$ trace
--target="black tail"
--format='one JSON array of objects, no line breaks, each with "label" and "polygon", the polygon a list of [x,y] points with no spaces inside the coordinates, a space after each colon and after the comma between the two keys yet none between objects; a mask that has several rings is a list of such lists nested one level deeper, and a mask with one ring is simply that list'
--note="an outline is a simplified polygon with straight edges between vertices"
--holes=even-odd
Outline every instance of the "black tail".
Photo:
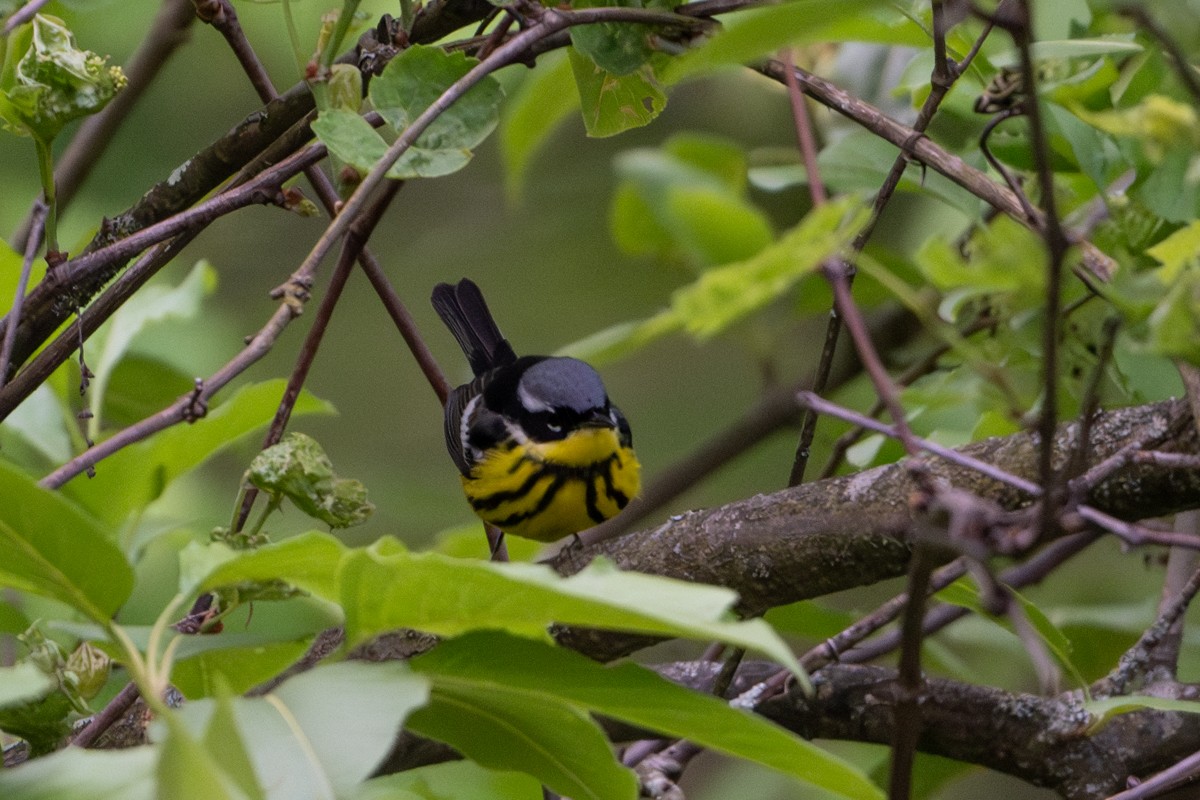
[{"label": "black tail", "polygon": [[465,354],[475,375],[480,375],[495,367],[516,361],[516,354],[498,328],[477,285],[473,281],[464,278],[456,285],[442,283],[435,286],[432,295],[432,303],[437,313],[450,330]]}]

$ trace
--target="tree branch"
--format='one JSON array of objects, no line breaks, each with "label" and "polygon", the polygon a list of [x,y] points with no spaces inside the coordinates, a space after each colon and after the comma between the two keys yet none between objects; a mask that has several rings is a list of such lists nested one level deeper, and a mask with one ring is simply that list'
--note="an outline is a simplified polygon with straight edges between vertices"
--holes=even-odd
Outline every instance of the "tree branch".
[{"label": "tree branch", "polygon": [[[606,555],[623,568],[730,587],[739,593],[741,614],[754,615],[773,607],[904,575],[910,555],[909,531],[914,521],[908,498],[916,487],[907,464],[903,462],[844,477],[795,487],[676,517],[659,527],[556,556],[550,563],[562,573],[574,572],[596,555]],[[1160,469],[1129,461],[1084,493],[1084,502],[1116,518],[1132,520],[1200,507],[1200,469]],[[1160,450],[1200,454],[1200,439],[1183,400],[1120,409],[1099,414],[1093,423],[1087,467],[1098,465],[1131,443],[1148,438],[1164,438]],[[927,456],[924,463],[932,481],[988,498],[1003,509],[1021,509],[1031,504],[1028,494],[972,469]],[[1038,439],[1031,433],[982,440],[959,451],[1028,481],[1038,475]],[[557,634],[560,641],[597,659],[611,660],[646,645],[646,638],[563,628]],[[1074,450],[1080,427],[1074,423],[1061,426],[1053,444],[1057,459],[1066,459]]]}]

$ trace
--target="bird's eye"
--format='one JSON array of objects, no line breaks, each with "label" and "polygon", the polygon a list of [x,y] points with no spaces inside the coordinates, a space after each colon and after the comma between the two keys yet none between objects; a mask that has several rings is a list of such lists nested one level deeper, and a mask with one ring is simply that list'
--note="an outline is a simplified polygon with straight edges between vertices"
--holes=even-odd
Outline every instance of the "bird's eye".
[{"label": "bird's eye", "polygon": [[546,426],[548,430],[554,433],[558,433],[562,431],[562,425],[553,423],[547,423]]}]

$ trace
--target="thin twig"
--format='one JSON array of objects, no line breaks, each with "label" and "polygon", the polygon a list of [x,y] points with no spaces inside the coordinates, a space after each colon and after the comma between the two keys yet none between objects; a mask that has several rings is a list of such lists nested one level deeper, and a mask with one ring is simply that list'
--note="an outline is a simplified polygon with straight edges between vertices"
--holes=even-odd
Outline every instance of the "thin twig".
[{"label": "thin twig", "polygon": [[[802,666],[811,673],[830,663],[838,662],[842,653],[898,618],[907,606],[909,594],[903,593],[892,598],[867,615],[860,618],[842,631],[806,652],[799,660]],[[945,588],[967,573],[966,558],[961,557],[933,572],[928,582],[928,591],[930,595]]]},{"label": "thin twig", "polygon": [[[124,88],[98,113],[84,119],[66,147],[56,161],[54,175],[57,203],[60,214],[65,210],[141,97],[158,76],[171,57],[188,39],[188,30],[196,17],[190,0],[165,0],[138,49],[123,67],[127,82]],[[32,229],[32,210],[13,236],[13,247],[21,248]]]},{"label": "thin twig", "polygon": [[1102,529],[1112,533],[1129,546],[1142,546],[1151,545],[1182,548],[1190,550],[1200,550],[1200,537],[1194,534],[1160,530],[1121,520],[1087,505],[1081,505],[1075,511],[1080,517]]},{"label": "thin twig", "polygon": [[789,102],[792,110],[794,128],[797,136],[799,148],[804,162],[811,199],[814,206],[820,206],[828,201],[828,195],[818,167],[816,147],[811,118],[807,110],[806,101],[795,78],[793,52],[786,48],[779,53],[780,60],[788,67],[785,73],[785,81],[788,91]]},{"label": "thin twig", "polygon": [[[1184,620],[1181,616],[1151,653],[1147,666],[1147,680],[1152,683],[1163,681],[1178,681],[1179,660],[1184,638]],[[1171,548],[1167,560],[1159,606],[1159,613],[1177,596],[1186,584],[1187,578],[1200,566],[1200,553],[1182,548]],[[1194,535],[1200,540],[1200,511],[1187,511],[1175,515],[1175,528],[1177,533]]]},{"label": "thin twig", "polygon": [[281,333],[300,312],[295,300],[290,298],[279,306],[273,315],[242,351],[206,380],[197,379],[197,386],[168,407],[118,432],[108,439],[89,448],[42,479],[38,484],[44,488],[55,489],[110,455],[151,435],[181,422],[194,422],[206,413],[207,403],[218,391],[268,353]]},{"label": "thin twig", "polygon": [[1092,686],[1093,696],[1100,698],[1122,695],[1137,678],[1141,676],[1153,650],[1184,614],[1200,587],[1200,570],[1196,570],[1174,598],[1162,607],[1157,619],[1142,635],[1137,642],[1122,655],[1113,671]]},{"label": "thin twig", "polygon": [[[997,576],[997,581],[1014,588],[1019,588],[1040,581],[1072,557],[1100,538],[1097,534],[1086,532],[1066,536],[1052,542],[1024,563],[1006,569]],[[890,631],[872,640],[863,643],[841,654],[838,660],[842,663],[865,663],[891,652],[899,646],[901,638],[898,632]],[[924,616],[923,631],[927,637],[972,612],[961,606],[944,605],[933,609]]]},{"label": "thin twig", "polygon": [[[390,180],[371,204],[367,205],[359,219],[351,225],[337,263],[312,324],[299,351],[287,384],[261,447],[264,450],[280,442],[293,409],[307,378],[331,319],[353,268],[371,234],[403,184]],[[234,531],[240,531],[245,524],[258,493],[255,487],[246,492]]]},{"label": "thin twig", "polygon": [[[948,344],[940,344],[894,379],[899,387],[905,387],[936,369],[939,359],[953,348]],[[824,479],[834,476],[850,447],[857,443],[866,432],[864,428],[856,426],[836,439],[832,447],[830,456],[819,477]],[[972,321],[960,334],[965,339],[980,331],[995,327],[996,319],[986,314]],[[878,398],[867,413],[868,417],[875,418],[885,409],[883,404]]]},{"label": "thin twig", "polygon": [[35,203],[31,218],[31,234],[26,241],[21,270],[12,305],[8,318],[12,322],[5,328],[2,345],[0,347],[0,390],[5,386],[9,372],[15,335],[31,274],[33,264],[41,244],[44,221],[49,208],[41,199]]},{"label": "thin twig", "polygon": [[[68,286],[81,276],[106,264],[121,263],[146,248],[173,237],[195,237],[202,227],[228,213],[246,206],[272,199],[271,186],[276,187],[306,166],[325,157],[324,145],[312,145],[261,174],[251,181],[233,188],[190,209],[99,250],[81,256],[60,266],[55,279]],[[58,348],[46,348],[0,391],[0,420],[4,419],[74,351],[77,341],[64,341]],[[95,330],[121,303],[107,303],[102,312],[92,315],[91,327],[84,326],[85,336]],[[142,259],[146,269],[141,273],[142,281],[165,263],[156,256]],[[141,284],[136,280],[122,281],[124,274],[117,280],[126,289]],[[96,302],[80,315],[86,321]],[[74,332],[63,332],[61,339],[69,333],[74,337]],[[158,250],[158,255],[168,251]]]},{"label": "thin twig", "polygon": [[[921,138],[957,77],[968,67],[992,29],[990,24],[986,26],[961,64],[952,71],[945,57],[944,32],[944,18],[940,3],[934,3],[935,25],[935,46],[941,53],[931,77],[931,88],[913,125],[912,135],[915,140]],[[871,216],[852,244],[846,271],[848,280],[852,280],[852,266],[857,254],[864,250],[903,176],[909,164],[909,154],[903,150],[894,160],[889,172],[874,199]],[[825,337],[813,384],[815,394],[824,395],[826,391],[827,377],[832,366],[842,322],[837,310],[833,309],[828,319]],[[790,487],[803,481],[816,432],[817,414],[806,411],[788,483]],[[799,90],[797,70],[788,62],[783,71],[783,78],[791,93]]]},{"label": "thin twig", "polygon": [[71,745],[84,748],[89,747],[123,715],[127,712],[140,695],[139,691],[135,683],[131,682],[124,686],[100,712],[93,716],[86,726],[72,738]]},{"label": "thin twig", "polygon": [[1038,182],[1042,219],[1038,229],[1044,240],[1047,252],[1042,348],[1042,406],[1037,427],[1041,439],[1039,457],[1039,481],[1046,492],[1039,519],[1040,536],[1048,536],[1056,523],[1062,477],[1055,471],[1052,444],[1059,420],[1058,392],[1059,378],[1058,371],[1063,269],[1069,242],[1059,218],[1049,144],[1038,99],[1036,70],[1032,55],[1032,13],[1029,0],[1017,0],[1009,10],[1007,28],[1019,53],[1023,84],[1026,96],[1023,106],[1029,125],[1030,139]]},{"label": "thin twig", "polygon": [[1197,77],[1191,59],[1168,32],[1139,4],[1132,3],[1119,7],[1118,13],[1131,17],[1147,32],[1160,43],[1171,56],[1171,63],[1183,85],[1192,96],[1195,102],[1200,103],[1200,81]]},{"label": "thin twig", "polygon": [[917,744],[921,728],[920,700],[924,682],[921,666],[922,623],[924,616],[925,599],[932,570],[932,559],[927,548],[919,543],[914,549],[908,577],[907,596],[901,629],[901,647],[896,684],[895,715],[892,733],[889,779],[889,800],[907,800],[911,795],[912,775]]},{"label": "thin twig", "polygon": [[3,36],[7,36],[17,27],[33,19],[39,12],[41,8],[49,2],[49,0],[29,0],[26,4],[12,14],[6,21],[3,30]]},{"label": "thin twig", "polygon": [[1141,782],[1136,786],[1111,796],[1106,800],[1144,800],[1165,795],[1169,791],[1196,780],[1200,775],[1200,751],[1185,758],[1168,768]]},{"label": "thin twig", "polygon": [[[862,126],[883,140],[900,149],[903,153],[927,166],[1016,221],[1031,227],[1041,223],[1040,216],[1033,224],[1028,220],[1018,198],[1007,188],[931,141],[892,119],[878,109],[823,79],[796,67],[794,73],[803,91],[814,99]],[[1089,242],[1079,242],[1084,266],[1095,275],[1105,279],[1117,270],[1116,262]],[[782,83],[786,69],[780,61],[769,60],[757,67],[761,73]]]},{"label": "thin twig", "polygon": [[826,264],[823,272],[833,288],[835,305],[854,343],[856,351],[880,399],[884,404],[893,420],[895,434],[909,455],[916,455],[920,448],[908,423],[904,409],[900,401],[898,389],[888,373],[870,339],[864,319],[853,299],[847,274],[840,264]]},{"label": "thin twig", "polygon": [[510,64],[520,62],[533,44],[571,26],[606,21],[640,22],[647,24],[703,24],[700,20],[681,15],[640,9],[611,7],[570,10],[537,7],[533,24],[501,45],[485,59],[479,62],[437,97],[426,110],[413,119],[366,175],[345,203],[342,212],[330,223],[302,263],[300,269],[311,269],[326,256],[336,241],[344,235],[351,219],[357,217],[369,196],[386,176],[389,170],[437,118],[469,91],[492,73]]},{"label": "thin twig", "polygon": [[[962,453],[910,434],[911,443],[916,450],[923,450],[957,464],[977,471],[992,478],[1036,497],[1041,496],[1041,489],[1037,484],[1002,470],[997,467]],[[829,402],[809,392],[801,392],[798,396],[800,403],[823,413],[895,438],[899,438],[895,427],[866,417],[858,413]]]}]

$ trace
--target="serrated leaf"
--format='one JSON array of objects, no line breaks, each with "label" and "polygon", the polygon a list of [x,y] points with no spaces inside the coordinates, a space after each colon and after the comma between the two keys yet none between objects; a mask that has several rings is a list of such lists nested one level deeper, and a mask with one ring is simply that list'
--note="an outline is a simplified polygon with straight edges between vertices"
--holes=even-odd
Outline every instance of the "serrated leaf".
[{"label": "serrated leaf", "polygon": [[120,750],[95,750],[71,747],[10,769],[0,769],[0,795],[7,800],[156,800],[154,773],[159,753],[155,748],[143,747]]},{"label": "serrated leaf", "polygon": [[129,596],[133,585],[133,572],[123,555],[102,527],[61,494],[40,488],[27,476],[0,462],[0,496],[6,500],[0,504],[0,549],[5,555],[0,561],[0,584],[65,602],[94,621],[105,623]]},{"label": "serrated leaf", "polygon": [[599,67],[589,58],[571,48],[568,53],[580,101],[580,105],[587,135],[596,138],[612,136],[634,128],[645,126],[658,116],[665,107],[667,99],[652,66],[648,64],[627,75],[616,76]]},{"label": "serrated leaf", "polygon": [[[478,633],[444,643],[411,662],[414,669],[431,678],[435,697],[444,692],[476,700],[470,714],[493,712],[492,703],[503,707],[494,711],[495,716],[537,716],[544,708],[565,703],[673,737],[686,738],[703,746],[759,763],[844,797],[874,800],[884,794],[857,769],[774,724],[712,696],[682,688],[644,668],[630,663],[606,667],[566,649],[496,633]],[[540,745],[556,756],[559,763],[568,763],[573,752],[561,742],[566,737],[550,735]],[[471,729],[464,720],[442,719],[439,726]],[[519,718],[513,722],[525,731],[525,721]],[[501,762],[492,766],[517,766]]]},{"label": "serrated leaf", "polygon": [[[242,388],[191,425],[175,425],[142,442],[126,447],[98,464],[94,478],[77,477],[60,490],[107,522],[116,523],[155,500],[172,481],[203,463],[218,452],[268,423],[274,414],[285,387],[284,380],[274,380]],[[331,413],[333,406],[302,391],[292,414]]]}]

